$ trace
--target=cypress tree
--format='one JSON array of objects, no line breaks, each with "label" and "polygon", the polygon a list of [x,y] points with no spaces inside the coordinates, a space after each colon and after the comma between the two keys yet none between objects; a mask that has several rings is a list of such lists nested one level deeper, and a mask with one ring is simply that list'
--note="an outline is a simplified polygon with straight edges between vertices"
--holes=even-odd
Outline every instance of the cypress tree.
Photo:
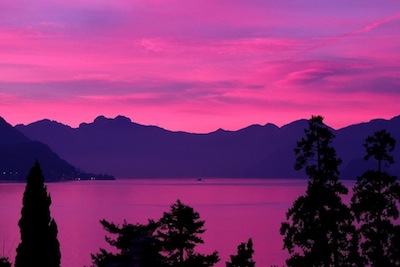
[{"label": "cypress tree", "polygon": [[44,183],[44,178],[38,161],[36,161],[27,178],[26,188],[23,197],[23,206],[21,212],[21,218],[19,222],[21,241],[17,248],[17,253],[15,263],[15,267],[35,266],[50,267],[56,267],[60,266],[61,256],[59,243],[57,237],[58,229],[55,221],[50,215],[51,198]]}]

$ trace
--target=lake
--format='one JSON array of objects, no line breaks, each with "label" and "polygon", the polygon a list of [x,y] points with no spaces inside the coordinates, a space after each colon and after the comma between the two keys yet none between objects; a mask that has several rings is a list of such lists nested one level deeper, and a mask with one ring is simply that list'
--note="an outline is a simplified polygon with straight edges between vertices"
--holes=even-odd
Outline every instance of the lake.
[{"label": "lake", "polygon": [[[170,205],[180,199],[183,203],[193,207],[205,222],[206,231],[202,236],[206,244],[199,246],[197,251],[207,253],[218,250],[221,260],[215,267],[224,267],[231,254],[236,254],[238,245],[252,237],[255,251],[254,257],[257,266],[284,265],[287,252],[282,250],[283,242],[279,232],[280,225],[285,219],[285,213],[297,197],[305,193],[307,180],[271,179],[206,179],[199,181],[192,179],[121,179],[114,181],[79,181],[47,184],[52,199],[51,214],[58,226],[62,257],[62,267],[91,266],[90,254],[98,252],[100,247],[109,248],[104,239],[105,233],[98,220],[105,219],[122,225],[125,219],[128,223],[146,223],[148,219],[159,219],[165,211],[169,211]],[[0,187],[0,223],[1,253],[14,262],[16,248],[20,241],[18,222],[22,205],[22,197],[26,184],[2,183]]]}]

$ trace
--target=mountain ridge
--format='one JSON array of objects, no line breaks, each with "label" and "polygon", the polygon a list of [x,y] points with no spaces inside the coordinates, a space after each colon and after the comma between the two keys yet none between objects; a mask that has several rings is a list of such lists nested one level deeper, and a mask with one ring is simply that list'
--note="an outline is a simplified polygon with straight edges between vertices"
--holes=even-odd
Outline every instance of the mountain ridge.
[{"label": "mountain ridge", "polygon": [[[126,117],[120,115],[114,118],[99,116],[91,123],[81,123],[79,127],[73,128],[54,121],[44,120],[26,125],[19,124],[14,127],[32,139],[48,144],[52,149],[76,166],[91,172],[102,173],[111,173],[120,178],[218,177],[287,178],[298,178],[305,177],[304,172],[296,172],[293,167],[295,159],[294,150],[296,144],[304,135],[304,130],[307,126],[307,120],[300,119],[279,127],[271,123],[260,125],[255,124],[235,131],[228,131],[221,129],[208,133],[202,134],[179,131],[170,131],[157,126],[148,126],[139,124]],[[366,137],[383,128],[387,128],[397,140],[400,140],[400,115],[389,120],[377,119],[362,123],[347,126],[337,130],[331,129],[337,137],[333,143],[337,151],[338,156],[344,160],[340,168],[343,177],[355,179],[370,163],[359,160],[363,158],[365,151],[362,145]],[[392,170],[397,173],[400,169],[399,164],[396,163]],[[400,159],[400,154],[397,148],[395,157]]]},{"label": "mountain ridge", "polygon": [[[44,175],[47,182],[70,180],[79,178],[86,179],[96,178],[101,179],[110,179],[113,177],[102,175],[89,174],[75,167],[57,155],[47,144],[31,139],[6,122],[1,116],[0,119],[0,181],[25,181],[31,167],[37,159],[42,166]],[[50,125],[54,125],[54,122],[44,120],[40,123]]]},{"label": "mountain ridge", "polygon": [[176,133],[183,133],[201,135],[206,135],[214,133],[219,131],[228,132],[237,132],[248,128],[255,127],[267,127],[282,128],[297,122],[308,121],[307,119],[299,119],[288,123],[281,126],[277,126],[276,124],[269,122],[265,124],[251,124],[242,128],[235,130],[228,130],[223,128],[219,128],[213,131],[207,132],[193,132],[182,130],[170,130],[166,128],[155,125],[147,125],[138,123],[134,121],[130,118],[126,116],[122,115],[118,115],[113,118],[110,118],[103,115],[99,115],[91,122],[81,122],[77,127],[73,127],[67,124],[64,124],[56,120],[47,119],[47,118],[32,122],[26,124],[20,123],[15,124],[14,128],[18,128],[23,127],[46,123],[52,123],[71,129],[77,129],[88,126],[98,123],[104,124],[108,122],[124,122],[127,124],[129,123],[134,125],[139,126],[151,128],[156,128],[161,129],[165,131]]}]

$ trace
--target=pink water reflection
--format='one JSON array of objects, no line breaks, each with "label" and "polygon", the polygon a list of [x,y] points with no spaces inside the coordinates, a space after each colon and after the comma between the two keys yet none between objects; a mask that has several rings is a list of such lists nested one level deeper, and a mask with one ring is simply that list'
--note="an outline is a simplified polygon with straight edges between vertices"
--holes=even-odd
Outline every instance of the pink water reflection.
[{"label": "pink water reflection", "polygon": [[[179,198],[182,202],[193,207],[206,222],[207,231],[203,236],[206,244],[199,247],[199,251],[209,253],[215,250],[219,252],[221,260],[216,266],[223,267],[231,254],[236,253],[238,244],[253,238],[255,253],[254,257],[258,266],[283,265],[287,254],[282,249],[282,238],[279,234],[280,223],[285,220],[285,213],[295,199],[305,191],[306,181],[287,180],[229,179],[209,179],[199,182],[192,179],[178,180],[144,180],[137,179],[133,180],[101,181],[70,182],[49,184],[48,189],[52,198],[52,215],[58,224],[62,255],[62,266],[67,267],[91,265],[90,254],[97,252],[99,247],[107,247],[104,238],[105,232],[98,221],[103,218],[118,223],[123,223],[124,219],[131,223],[145,223],[149,218],[156,219],[160,218],[163,212],[169,210],[169,206]],[[1,237],[4,241],[4,252],[14,262],[15,248],[19,242],[19,229],[17,225],[20,213],[24,184],[0,184],[0,199],[2,203],[0,210]]]}]

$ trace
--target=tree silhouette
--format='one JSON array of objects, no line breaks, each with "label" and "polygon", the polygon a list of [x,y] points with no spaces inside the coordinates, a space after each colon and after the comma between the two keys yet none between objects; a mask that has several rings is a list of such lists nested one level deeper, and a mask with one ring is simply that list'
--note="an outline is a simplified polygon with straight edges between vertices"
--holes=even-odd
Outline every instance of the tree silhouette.
[{"label": "tree silhouette", "polygon": [[0,267],[11,267],[11,263],[9,261],[8,257],[1,257],[0,260]]},{"label": "tree silhouette", "polygon": [[97,267],[116,266],[129,266],[152,267],[159,267],[163,266],[159,253],[160,249],[158,242],[153,236],[154,233],[158,227],[158,223],[150,220],[147,225],[138,224],[134,225],[124,222],[122,227],[104,220],[100,221],[106,231],[113,235],[117,235],[116,240],[106,236],[107,243],[119,250],[119,253],[111,253],[101,248],[99,253],[92,255],[93,265]]},{"label": "tree silhouette", "polygon": [[36,161],[27,178],[26,188],[23,197],[23,206],[21,212],[21,217],[19,223],[21,238],[21,242],[17,248],[17,253],[15,263],[15,267],[34,266],[53,267],[60,266],[61,255],[59,243],[57,237],[58,230],[55,221],[51,218],[50,213],[51,198],[44,183],[44,178],[39,163]]},{"label": "tree silhouette", "polygon": [[319,116],[313,116],[309,121],[309,128],[305,130],[305,137],[298,142],[295,151],[296,157],[295,170],[304,169],[308,177],[308,186],[305,195],[299,197],[288,211],[286,215],[288,221],[283,223],[281,227],[281,233],[284,237],[284,247],[290,254],[290,258],[286,261],[288,266],[346,266],[350,265],[349,261],[350,237],[354,229],[349,208],[341,202],[341,195],[349,192],[338,180],[339,173],[338,167],[342,160],[337,158],[335,149],[331,145],[334,136],[328,127],[323,124],[323,118]]},{"label": "tree silhouette", "polygon": [[194,248],[198,244],[205,242],[198,236],[204,232],[204,221],[201,221],[199,214],[190,207],[183,204],[178,200],[171,208],[170,212],[165,212],[162,218],[158,221],[149,220],[148,225],[135,224],[137,225],[127,224],[125,221],[122,227],[102,219],[101,223],[107,232],[118,236],[114,239],[106,236],[106,242],[120,251],[115,254],[100,248],[100,253],[92,255],[93,267],[120,266],[157,267],[205,267],[212,266],[219,261],[217,252],[207,255],[195,253]]},{"label": "tree silhouette", "polygon": [[395,139],[385,130],[381,130],[366,138],[364,145],[366,149],[365,161],[373,157],[377,162],[377,170],[370,170],[358,177],[356,184],[353,190],[354,192],[351,202],[352,209],[359,225],[359,230],[362,253],[370,266],[400,266],[400,257],[399,250],[400,248],[398,226],[393,225],[393,221],[399,217],[400,187],[396,176],[389,175],[387,172],[382,171],[382,167],[394,163],[394,159],[390,152],[393,151],[396,143]]},{"label": "tree silhouette", "polygon": [[215,252],[209,255],[204,255],[193,252],[196,245],[204,243],[204,242],[199,235],[205,232],[204,225],[205,222],[200,219],[199,213],[195,212],[193,208],[183,204],[179,199],[177,202],[171,206],[171,210],[169,212],[165,212],[163,216],[160,220],[161,226],[157,233],[157,237],[162,246],[162,255],[167,266],[182,267],[188,267],[203,266],[201,267],[213,266],[219,259],[217,252]]},{"label": "tree silhouette", "polygon": [[250,238],[247,243],[241,243],[238,247],[238,251],[237,255],[232,255],[230,256],[231,260],[231,262],[226,262],[226,267],[254,267],[255,263],[252,258],[254,252],[253,247],[252,239]]},{"label": "tree silhouette", "polygon": [[378,166],[378,173],[382,173],[382,162],[386,167],[394,163],[394,159],[390,152],[393,152],[396,142],[396,141],[385,129],[380,131],[376,132],[372,136],[368,136],[365,141],[364,146],[366,149],[366,154],[364,157],[365,161],[372,157],[377,160]]}]

